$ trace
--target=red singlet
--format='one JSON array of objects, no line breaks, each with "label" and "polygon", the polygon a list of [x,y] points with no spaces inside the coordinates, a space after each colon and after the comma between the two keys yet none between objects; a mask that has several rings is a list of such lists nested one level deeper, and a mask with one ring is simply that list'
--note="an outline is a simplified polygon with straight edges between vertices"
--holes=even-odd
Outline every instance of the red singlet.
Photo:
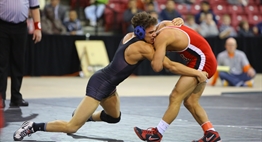
[{"label": "red singlet", "polygon": [[197,32],[186,26],[179,26],[181,27],[173,26],[168,26],[165,28],[171,28],[178,29],[182,31],[188,36],[189,40],[188,47],[182,51],[178,52],[183,59],[187,62],[187,66],[198,70],[205,71],[209,74],[208,78],[211,78],[214,74],[216,72],[217,66],[217,62],[214,54],[208,42],[199,34]]}]

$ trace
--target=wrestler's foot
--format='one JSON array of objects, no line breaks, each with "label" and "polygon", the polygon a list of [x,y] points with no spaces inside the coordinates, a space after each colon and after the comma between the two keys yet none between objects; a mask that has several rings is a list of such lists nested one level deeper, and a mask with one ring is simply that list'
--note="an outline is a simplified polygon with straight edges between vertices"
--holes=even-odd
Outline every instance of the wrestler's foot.
[{"label": "wrestler's foot", "polygon": [[218,132],[211,130],[205,132],[203,137],[201,139],[192,141],[193,142],[222,142],[222,141]]},{"label": "wrestler's foot", "polygon": [[27,121],[23,123],[20,128],[16,131],[15,132],[13,135],[14,142],[15,141],[19,141],[24,140],[22,139],[26,136],[30,136],[33,132],[34,133],[33,127],[31,126],[33,126],[33,122],[27,122]]},{"label": "wrestler's foot", "polygon": [[150,128],[146,130],[141,129],[137,127],[134,127],[134,130],[137,135],[141,140],[149,142],[160,142],[162,138],[162,134],[158,132],[157,128]]}]

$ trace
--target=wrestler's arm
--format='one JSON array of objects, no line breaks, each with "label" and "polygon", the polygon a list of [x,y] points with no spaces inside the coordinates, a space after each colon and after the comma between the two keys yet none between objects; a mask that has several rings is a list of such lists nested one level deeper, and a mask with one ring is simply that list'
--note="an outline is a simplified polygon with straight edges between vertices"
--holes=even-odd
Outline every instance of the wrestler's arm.
[{"label": "wrestler's arm", "polygon": [[168,35],[165,35],[165,32],[164,34],[162,30],[160,34],[159,32],[159,34],[155,39],[154,45],[155,49],[155,53],[151,62],[152,69],[156,72],[160,72],[163,68],[163,63],[166,52],[167,41],[168,39]]},{"label": "wrestler's arm", "polygon": [[176,74],[187,76],[190,76],[197,77],[197,78],[199,82],[203,82],[207,80],[208,74],[208,73],[197,70],[186,66],[178,62],[171,61],[168,57],[165,57],[164,60],[164,64],[163,64],[165,68],[171,72],[171,73]]},{"label": "wrestler's arm", "polygon": [[[206,72],[202,72],[186,66],[182,64],[177,62],[171,61],[168,57],[164,56],[164,59],[163,66],[171,72],[175,74],[177,74],[181,75],[197,77],[200,83],[206,81],[208,74]],[[141,48],[143,49],[142,56],[146,58],[150,61],[152,61],[153,57],[153,56],[155,52],[152,46],[150,46],[150,45],[145,48]]]},{"label": "wrestler's arm", "polygon": [[178,17],[176,19],[175,17],[172,21],[172,22],[174,25],[175,26],[179,26],[184,25],[184,20],[182,18]]}]

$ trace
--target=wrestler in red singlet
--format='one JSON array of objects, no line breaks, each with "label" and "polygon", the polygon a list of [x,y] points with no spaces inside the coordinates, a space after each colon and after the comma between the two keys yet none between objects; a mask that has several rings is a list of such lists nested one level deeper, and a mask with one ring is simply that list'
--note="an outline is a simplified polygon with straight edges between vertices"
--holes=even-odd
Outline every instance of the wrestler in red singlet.
[{"label": "wrestler in red singlet", "polygon": [[183,59],[187,62],[187,66],[193,68],[200,70],[205,71],[209,74],[208,78],[211,78],[214,74],[216,72],[217,64],[215,56],[208,42],[200,35],[195,31],[186,26],[168,26],[164,28],[173,28],[181,30],[189,37],[189,42],[188,46],[185,50],[178,52]]}]

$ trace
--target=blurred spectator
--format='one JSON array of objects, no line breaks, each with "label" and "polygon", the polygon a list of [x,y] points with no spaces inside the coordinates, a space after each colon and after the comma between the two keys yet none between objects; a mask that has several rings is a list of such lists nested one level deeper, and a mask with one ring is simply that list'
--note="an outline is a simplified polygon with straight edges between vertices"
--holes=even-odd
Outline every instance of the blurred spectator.
[{"label": "blurred spectator", "polygon": [[186,4],[190,4],[191,5],[195,3],[197,1],[195,0],[174,0],[175,3]]},{"label": "blurred spectator", "polygon": [[221,79],[224,86],[228,86],[226,85],[233,86],[237,86],[235,87],[243,86],[247,86],[252,87],[254,82],[253,81],[252,79],[255,77],[256,73],[254,69],[251,66],[244,52],[236,49],[237,47],[237,43],[235,39],[233,38],[228,38],[226,41],[225,46],[226,50],[218,54],[217,60],[219,66],[228,66],[230,70],[229,71],[229,72],[220,71],[219,74],[220,79]]},{"label": "blurred spectator", "polygon": [[228,3],[232,5],[238,5],[247,6],[248,4],[248,0],[227,0]]},{"label": "blurred spectator", "polygon": [[83,35],[82,27],[81,22],[78,18],[77,12],[74,10],[70,10],[69,13],[69,19],[64,22],[64,24],[68,33],[68,34],[73,35]]},{"label": "blurred spectator", "polygon": [[196,0],[174,0],[175,3],[184,4],[188,5],[187,6],[187,9],[190,10],[192,5],[196,3]]},{"label": "blurred spectator", "polygon": [[222,22],[219,28],[219,37],[222,39],[230,37],[237,37],[237,33],[234,28],[230,25],[231,23],[231,19],[229,15],[227,14],[226,14],[222,16]]},{"label": "blurred spectator", "polygon": [[90,0],[91,5],[86,7],[84,11],[85,11],[85,15],[88,20],[89,20],[89,24],[92,26],[96,26],[97,24],[97,20],[103,15],[105,8],[105,7],[108,2],[108,0]]},{"label": "blurred spectator", "polygon": [[209,2],[204,0],[205,1],[201,1],[200,5],[200,9],[199,14],[198,12],[195,16],[195,20],[197,24],[200,24],[203,20],[205,18],[205,14],[210,13],[213,15],[213,19],[217,25],[217,23],[216,16],[210,7],[210,6]]},{"label": "blurred spectator", "polygon": [[[155,0],[144,0],[145,10],[146,11],[156,11],[158,14],[160,11],[160,9],[157,1]],[[153,8],[155,9],[152,9]]]},{"label": "blurred spectator", "polygon": [[60,19],[55,19],[55,14],[54,16],[53,8],[51,7],[46,7],[44,10],[44,15],[41,19],[42,33],[45,34],[56,34],[60,35],[62,34],[66,34],[66,29],[62,23]]},{"label": "blurred spectator", "polygon": [[90,4],[89,0],[70,0],[70,9],[73,9],[77,11],[78,19],[83,20],[87,19],[86,18],[84,12],[84,8],[85,8],[90,5]]},{"label": "blurred spectator", "polygon": [[136,0],[136,5],[137,9],[139,9],[143,11],[145,11],[145,0]]},{"label": "blurred spectator", "polygon": [[161,20],[173,20],[173,19],[178,17],[182,17],[180,13],[175,9],[175,2],[172,0],[167,0],[166,3],[166,7],[163,9],[161,11],[159,15]]},{"label": "blurred spectator", "polygon": [[262,21],[260,22],[256,25],[255,25],[253,29],[254,29],[255,36],[256,35],[260,35],[261,37],[262,33]]},{"label": "blurred spectator", "polygon": [[153,11],[148,11],[148,12],[151,16],[156,18],[159,24],[161,22],[159,18],[158,13],[156,11],[152,10]]},{"label": "blurred spectator", "polygon": [[239,23],[238,36],[241,37],[253,37],[254,35],[253,31],[251,30],[253,29],[250,29],[248,21],[244,20]]},{"label": "blurred spectator", "polygon": [[63,22],[65,20],[66,16],[66,11],[67,11],[65,7],[66,6],[64,6],[60,4],[60,0],[50,0],[50,4],[47,4],[44,9],[45,10],[47,8],[52,8],[54,13],[55,19],[59,19]]},{"label": "blurred spectator", "polygon": [[33,19],[31,15],[31,13],[29,10],[27,21],[26,19],[27,25],[28,34],[33,34],[34,30],[35,30],[34,23]]},{"label": "blurred spectator", "polygon": [[80,7],[85,7],[89,5],[90,5],[90,1],[88,0],[70,0],[70,9],[78,9]]},{"label": "blurred spectator", "polygon": [[203,37],[211,37],[218,36],[219,32],[216,24],[214,20],[213,21],[213,17],[212,13],[208,13],[204,15],[206,16],[205,17],[204,19],[197,30]]},{"label": "blurred spectator", "polygon": [[133,28],[130,22],[131,22],[131,20],[134,15],[135,14],[139,12],[142,12],[142,10],[137,8],[136,4],[137,6],[137,4],[136,0],[129,0],[128,3],[128,9],[125,10],[123,16],[123,20],[127,26],[127,32],[133,32]]},{"label": "blurred spectator", "polygon": [[185,25],[191,28],[196,31],[199,26],[199,25],[195,23],[195,20],[193,15],[189,14],[188,16],[187,14],[185,21]]}]

